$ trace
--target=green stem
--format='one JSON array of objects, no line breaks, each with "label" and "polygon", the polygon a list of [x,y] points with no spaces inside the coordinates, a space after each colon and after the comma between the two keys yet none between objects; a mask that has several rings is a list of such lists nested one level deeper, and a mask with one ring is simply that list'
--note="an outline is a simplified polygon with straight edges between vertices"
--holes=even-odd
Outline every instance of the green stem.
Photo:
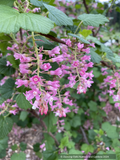
[{"label": "green stem", "polygon": [[78,26],[74,33],[75,34],[76,34],[79,28],[83,22],[84,21],[81,21]]},{"label": "green stem", "polygon": [[[40,68],[40,62],[38,54],[38,49],[36,45],[34,36],[34,32],[32,32],[32,35],[33,45],[35,49],[35,51],[37,58],[37,75],[39,78]],[[42,90],[41,88],[40,81],[39,83],[38,81],[39,89]]]}]

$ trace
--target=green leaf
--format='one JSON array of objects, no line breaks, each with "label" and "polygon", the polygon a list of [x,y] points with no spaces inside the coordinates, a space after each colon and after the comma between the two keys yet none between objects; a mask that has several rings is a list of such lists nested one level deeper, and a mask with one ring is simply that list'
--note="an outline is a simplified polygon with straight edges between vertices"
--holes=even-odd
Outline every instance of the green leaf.
[{"label": "green leaf", "polygon": [[15,144],[11,146],[11,149],[14,151],[18,149],[18,148],[17,144]]},{"label": "green leaf", "polygon": [[112,139],[104,135],[102,135],[101,138],[102,138],[104,143],[105,143],[106,147],[111,147],[112,143]]},{"label": "green leaf", "polygon": [[93,70],[93,74],[95,78],[99,77],[101,74],[101,73],[98,69],[97,67],[93,67],[92,70]]},{"label": "green leaf", "polygon": [[[78,34],[80,30],[79,28],[78,30],[76,25],[71,25],[73,26],[69,25],[64,27],[66,28],[65,29],[68,31],[72,31],[70,32],[75,33],[75,31],[77,35]],[[77,31],[78,32],[76,32],[76,31]]]},{"label": "green leaf", "polygon": [[78,134],[77,133],[77,132],[73,130],[74,131],[71,131],[73,139],[74,138],[76,138]]},{"label": "green leaf", "polygon": [[27,144],[23,142],[22,143],[21,141],[20,146],[21,151],[25,151],[27,146]]},{"label": "green leaf", "polygon": [[11,78],[7,79],[6,81],[0,88],[1,97],[3,97],[5,99],[9,99],[12,95],[15,84],[15,80],[14,80]]},{"label": "green leaf", "polygon": [[46,34],[48,34],[50,31],[54,26],[54,22],[47,18],[37,14],[29,13],[21,13],[23,14],[19,14],[18,21],[19,24],[21,24],[20,27],[26,30],[28,30],[41,33]]},{"label": "green leaf", "polygon": [[84,112],[82,108],[79,108],[77,114],[78,112],[78,115],[84,114]]},{"label": "green leaf", "polygon": [[38,36],[34,38],[42,40],[40,41],[36,41],[37,45],[40,47],[42,47],[43,45],[44,49],[52,49],[57,46],[55,44],[55,43],[49,41],[49,40],[42,36]]},{"label": "green leaf", "polygon": [[43,153],[39,152],[34,153],[40,158],[42,158],[42,154]]},{"label": "green leaf", "polygon": [[37,0],[30,0],[31,3],[36,6],[41,7],[43,6],[43,3]]},{"label": "green leaf", "polygon": [[80,32],[79,33],[86,38],[88,36],[93,33],[92,32],[91,30],[87,30],[85,29]]},{"label": "green leaf", "polygon": [[50,4],[54,3],[55,0],[38,0],[46,3],[50,3]]},{"label": "green leaf", "polygon": [[101,46],[102,45],[103,45],[98,39],[92,36],[88,36],[87,39],[88,40],[90,40],[96,44]]},{"label": "green leaf", "polygon": [[57,160],[56,157],[57,159],[57,154],[55,153],[51,154],[46,160]]},{"label": "green leaf", "polygon": [[113,140],[112,147],[115,148],[116,147],[120,147],[120,141],[116,138],[114,139]]},{"label": "green leaf", "polygon": [[58,141],[61,141],[62,137],[62,133],[60,133],[58,132],[55,136]]},{"label": "green leaf", "polygon": [[44,121],[47,126],[47,130],[53,132],[53,127],[57,122],[57,118],[53,112],[49,112],[51,113],[47,115],[44,119]]},{"label": "green leaf", "polygon": [[4,137],[6,138],[0,139],[0,152],[1,152],[7,148],[8,146],[8,137]]},{"label": "green leaf", "polygon": [[8,6],[0,5],[0,32],[7,33],[16,32],[21,28],[26,29],[24,30],[28,30],[45,34],[48,34],[50,31],[54,26],[54,22],[47,18],[37,14],[29,13],[20,13],[16,10],[15,9]]},{"label": "green leaf", "polygon": [[90,44],[90,42],[79,36],[74,34],[68,33],[68,35],[74,37],[78,39],[82,42],[88,44]]},{"label": "green leaf", "polygon": [[12,129],[13,123],[12,119],[8,117],[4,118],[1,114],[0,119],[0,139],[1,139],[5,138]]},{"label": "green leaf", "polygon": [[17,10],[12,8],[8,6],[0,5],[0,32],[3,33],[1,32],[6,33],[17,32],[19,29],[20,28],[18,22],[17,24],[19,13]]},{"label": "green leaf", "polygon": [[109,48],[102,43],[96,38],[91,36],[88,36],[87,39],[89,40],[93,40],[91,41],[98,45],[102,47],[101,48],[102,52],[106,52],[107,53],[106,57],[111,60],[113,60],[114,56],[113,53],[110,48]]},{"label": "green leaf", "polygon": [[111,49],[104,45],[101,46],[103,52],[107,53],[106,57],[111,60],[113,59],[111,58],[115,58],[114,57],[113,53]]},{"label": "green leaf", "polygon": [[64,13],[56,8],[56,7],[43,3],[44,7],[49,11],[49,18],[53,21],[58,25],[60,26],[65,25],[65,26],[68,25],[73,25],[73,22],[71,18],[70,18]]},{"label": "green leaf", "polygon": [[59,148],[63,149],[64,147],[68,146],[69,141],[69,137],[67,136],[61,139],[61,144],[60,142]]},{"label": "green leaf", "polygon": [[[49,160],[50,157],[50,160],[57,160],[59,160],[55,158],[56,156],[51,157],[53,156],[51,155],[57,155],[57,151],[52,149],[51,150],[47,150],[43,152],[42,151],[43,159],[44,160]],[[51,159],[51,158],[52,158],[53,159]]]},{"label": "green leaf", "polygon": [[15,60],[15,59],[13,55],[9,55],[8,57],[7,55],[7,60],[11,63],[13,68],[19,68],[19,62],[20,64],[19,60]]},{"label": "green leaf", "polygon": [[90,51],[90,53],[86,55],[91,55],[91,59],[93,63],[100,63],[101,59],[102,60],[100,56],[94,51],[95,50],[91,48]]},{"label": "green leaf", "polygon": [[3,39],[5,41],[9,41],[13,39],[9,36],[3,33],[0,33],[0,38],[1,42]]},{"label": "green leaf", "polygon": [[120,7],[117,7],[116,5],[116,11],[119,12],[120,12]]},{"label": "green leaf", "polygon": [[14,0],[0,0],[0,5],[4,5],[13,6]]},{"label": "green leaf", "polygon": [[27,117],[29,113],[26,111],[22,111],[20,114],[20,120],[25,121],[25,120]]},{"label": "green leaf", "polygon": [[118,64],[116,64],[119,68],[120,62],[120,56],[114,53],[114,57],[112,57],[112,61]]},{"label": "green leaf", "polygon": [[52,150],[53,148],[53,144],[55,144],[55,142],[53,138],[49,135],[46,133],[44,134],[44,138],[46,141],[45,146],[47,151],[48,150]]},{"label": "green leaf", "polygon": [[66,130],[70,130],[71,126],[69,122],[66,121],[64,127]]},{"label": "green leaf", "polygon": [[74,113],[72,112],[68,112],[70,113],[67,113],[70,118],[74,117]]},{"label": "green leaf", "polygon": [[30,90],[30,89],[26,87],[23,85],[15,89],[19,92],[20,92],[24,93],[22,92],[26,93],[25,92]]},{"label": "green leaf", "polygon": [[88,103],[88,107],[89,106],[91,111],[97,111],[97,103],[93,101],[91,101]]},{"label": "green leaf", "polygon": [[18,153],[14,153],[11,158],[11,160],[26,160],[26,154],[22,152]]},{"label": "green leaf", "polygon": [[102,124],[102,129],[106,132],[108,137],[112,139],[118,138],[119,135],[118,134],[116,130],[116,127],[111,125],[109,124],[111,123],[105,122]]},{"label": "green leaf", "polygon": [[33,145],[33,148],[34,152],[38,152],[40,149],[40,143],[37,143]]},{"label": "green leaf", "polygon": [[69,144],[66,146],[70,149],[75,147],[75,143],[73,141],[69,141]]},{"label": "green leaf", "polygon": [[76,128],[77,127],[81,125],[81,121],[80,116],[76,115],[77,116],[74,116],[70,122],[71,126]]},{"label": "green leaf", "polygon": [[6,155],[6,149],[4,150],[1,151],[3,152],[0,152],[0,158],[4,158]]},{"label": "green leaf", "polygon": [[89,136],[90,139],[93,140],[95,139],[95,136],[97,136],[97,133],[94,132],[94,130],[88,130]]},{"label": "green leaf", "polygon": [[81,146],[81,150],[84,151],[85,151],[86,154],[89,152],[93,153],[94,149],[94,147],[92,145],[84,144]]},{"label": "green leaf", "polygon": [[0,97],[0,105],[5,101],[4,98]]},{"label": "green leaf", "polygon": [[1,81],[4,77],[4,75],[2,74],[0,74],[0,79]]},{"label": "green leaf", "polygon": [[26,110],[30,108],[32,108],[32,106],[28,100],[26,98],[23,93],[20,93],[16,98],[16,102],[18,106],[22,109],[26,109]]},{"label": "green leaf", "polygon": [[1,58],[0,61],[0,74],[5,74],[3,75],[9,76],[15,73],[15,69],[14,68],[10,66],[6,66],[7,62],[6,64],[6,59],[5,58]]},{"label": "green leaf", "polygon": [[106,23],[106,22],[110,22],[109,21],[104,15],[98,14],[81,14],[83,15],[79,15],[78,18],[79,20],[83,21],[83,24],[87,26],[89,25],[90,26],[99,27],[100,23],[102,25]]},{"label": "green leaf", "polygon": [[2,53],[3,56],[7,54],[8,53],[7,48],[9,46],[11,46],[9,42],[5,40],[1,40],[0,45],[0,49]]},{"label": "green leaf", "polygon": [[35,124],[40,124],[40,120],[39,122],[38,118],[33,118],[32,123]]}]

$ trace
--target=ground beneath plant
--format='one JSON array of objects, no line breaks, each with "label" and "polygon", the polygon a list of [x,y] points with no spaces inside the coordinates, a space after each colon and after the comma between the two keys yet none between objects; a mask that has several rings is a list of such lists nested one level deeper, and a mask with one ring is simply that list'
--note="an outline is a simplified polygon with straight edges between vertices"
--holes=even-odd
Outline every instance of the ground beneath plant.
[{"label": "ground beneath plant", "polygon": [[[26,128],[22,129],[16,125],[14,124],[12,131],[9,134],[9,136],[8,147],[6,151],[6,153],[7,153],[5,158],[1,159],[0,160],[10,160],[10,159],[12,155],[12,154],[16,152],[17,153],[20,151],[18,150],[12,151],[11,146],[14,146],[12,145],[17,144],[17,146],[19,146],[21,142],[25,142],[27,144],[27,148],[24,152],[26,153],[26,160],[39,160],[41,159],[36,156],[34,151],[33,150],[33,146],[34,144],[39,142],[40,144],[43,138],[42,129],[41,125],[35,125],[35,124],[30,128]],[[109,113],[107,118],[105,118],[105,121],[109,121],[110,122],[114,125],[115,125],[116,120],[120,121],[120,112],[115,108],[114,107],[110,113]]]},{"label": "ground beneath plant", "polygon": [[41,159],[36,156],[34,151],[33,150],[33,145],[39,142],[40,144],[43,138],[42,129],[41,125],[35,125],[35,124],[30,128],[22,128],[14,124],[12,131],[9,134],[9,136],[8,147],[6,151],[6,153],[7,153],[5,158],[1,159],[0,160],[10,160],[11,157],[13,153],[19,153],[19,149],[18,149],[14,151],[10,148],[14,145],[17,144],[18,148],[19,148],[21,142],[23,142],[27,144],[26,150],[23,152],[26,153],[26,160],[39,160]]}]

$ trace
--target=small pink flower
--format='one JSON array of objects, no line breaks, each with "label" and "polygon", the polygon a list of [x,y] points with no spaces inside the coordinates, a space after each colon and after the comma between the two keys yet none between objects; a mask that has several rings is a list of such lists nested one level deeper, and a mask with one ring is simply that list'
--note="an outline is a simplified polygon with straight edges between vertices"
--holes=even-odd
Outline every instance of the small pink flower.
[{"label": "small pink flower", "polygon": [[12,114],[16,115],[17,114],[17,110],[10,110],[9,112]]},{"label": "small pink flower", "polygon": [[40,115],[47,114],[48,110],[48,106],[46,102],[44,102],[44,103],[40,105],[39,110],[39,112],[42,114]]},{"label": "small pink flower", "polygon": [[52,58],[52,62],[58,62],[56,63],[61,62],[66,59],[64,57],[63,55],[60,55],[54,58]]},{"label": "small pink flower", "polygon": [[95,48],[95,44],[93,43],[89,45],[93,47]]},{"label": "small pink flower", "polygon": [[106,150],[109,150],[109,147],[106,147]]},{"label": "small pink flower", "polygon": [[55,115],[55,116],[64,117],[66,117],[66,113],[70,112],[69,107],[65,108],[61,108],[63,107],[59,108],[55,113],[54,111]]},{"label": "small pink flower", "polygon": [[79,65],[79,60],[77,60],[73,62],[72,66],[74,67],[78,67]]},{"label": "small pink flower", "polygon": [[73,46],[71,44],[71,40],[69,38],[66,42],[66,43],[69,47]]},{"label": "small pink flower", "polygon": [[36,75],[34,76],[30,79],[33,83],[38,84],[36,83],[40,82],[40,78]]},{"label": "small pink flower", "polygon": [[93,67],[93,62],[89,62],[87,65],[87,67]]},{"label": "small pink flower", "polygon": [[44,71],[48,71],[51,67],[52,68],[50,64],[51,63],[45,63],[41,66],[41,70],[42,68]]},{"label": "small pink flower", "polygon": [[26,62],[30,62],[32,59],[30,57],[26,57],[25,54],[14,53],[14,56],[16,60],[19,59],[20,59],[20,61],[21,63]]},{"label": "small pink flower", "polygon": [[96,9],[97,7],[97,3],[93,3],[92,7]]},{"label": "small pink flower", "polygon": [[36,12],[40,12],[41,9],[39,8],[34,8],[33,10],[34,14]]},{"label": "small pink flower", "polygon": [[8,60],[6,66],[12,66],[12,65]]},{"label": "small pink flower", "polygon": [[40,148],[44,151],[46,150],[45,144],[44,142],[41,146],[40,144]]},{"label": "small pink flower", "polygon": [[50,51],[48,51],[48,54],[51,56],[55,56],[55,54],[60,54],[60,48],[58,46],[54,48]]},{"label": "small pink flower", "polygon": [[16,79],[16,80],[15,84],[18,85],[17,88],[23,85],[26,87],[28,87],[29,81],[27,80]]},{"label": "small pink flower", "polygon": [[88,55],[90,52],[90,48],[85,48],[87,49],[82,49],[82,51],[87,53]]},{"label": "small pink flower", "polygon": [[61,68],[59,68],[54,71],[50,71],[50,74],[53,75],[58,75],[58,76],[62,75],[62,71]]},{"label": "small pink flower", "polygon": [[89,26],[86,28],[92,30],[94,27],[93,26]]},{"label": "small pink flower", "polygon": [[82,62],[83,61],[86,60],[90,61],[91,57],[92,56],[83,55],[85,56],[81,57]]},{"label": "small pink flower", "polygon": [[41,145],[40,146],[41,149],[45,147],[45,143],[44,143]]},{"label": "small pink flower", "polygon": [[79,50],[83,48],[84,46],[84,44],[78,43],[77,46]]}]

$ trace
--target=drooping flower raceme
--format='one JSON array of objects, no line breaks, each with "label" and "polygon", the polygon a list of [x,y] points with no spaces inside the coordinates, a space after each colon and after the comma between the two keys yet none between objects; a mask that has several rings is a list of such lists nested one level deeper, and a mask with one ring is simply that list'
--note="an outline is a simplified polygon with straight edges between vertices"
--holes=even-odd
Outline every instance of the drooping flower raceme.
[{"label": "drooping flower raceme", "polygon": [[[73,89],[76,84],[77,94],[86,93],[87,89],[91,87],[93,80],[92,82],[93,75],[92,71],[88,73],[88,68],[89,68],[93,67],[93,63],[89,61],[91,60],[90,55],[86,55],[90,52],[90,47],[92,46],[93,48],[93,45],[85,45],[78,42],[78,43],[74,45],[70,39],[66,40],[62,40],[67,44],[60,44],[62,45],[56,47],[49,51],[44,51],[43,48],[39,48],[37,54],[34,50],[34,47],[30,48],[25,47],[25,50],[29,50],[29,54],[20,53],[21,49],[19,45],[15,45],[10,48],[11,47],[7,48],[12,51],[13,51],[15,59],[20,59],[19,70],[21,74],[21,78],[17,77],[15,84],[17,85],[17,89],[23,85],[28,88],[30,89],[23,94],[25,95],[27,100],[32,104],[32,108],[34,109],[38,109],[40,114],[47,114],[49,109],[47,108],[51,107],[49,108],[54,112],[56,116],[62,117],[66,117],[66,114],[71,111],[69,108],[69,106],[75,105],[70,98],[70,94],[68,91],[63,94],[62,91],[69,87]],[[65,75],[68,80],[62,87],[59,80],[63,78],[64,78]],[[51,77],[50,80],[46,80],[42,75],[42,74],[47,75]],[[57,61],[58,67],[54,69],[52,67],[54,63],[56,63]],[[43,54],[49,56],[49,59],[43,59]],[[37,67],[35,69],[31,71],[30,67],[35,66]]]}]

